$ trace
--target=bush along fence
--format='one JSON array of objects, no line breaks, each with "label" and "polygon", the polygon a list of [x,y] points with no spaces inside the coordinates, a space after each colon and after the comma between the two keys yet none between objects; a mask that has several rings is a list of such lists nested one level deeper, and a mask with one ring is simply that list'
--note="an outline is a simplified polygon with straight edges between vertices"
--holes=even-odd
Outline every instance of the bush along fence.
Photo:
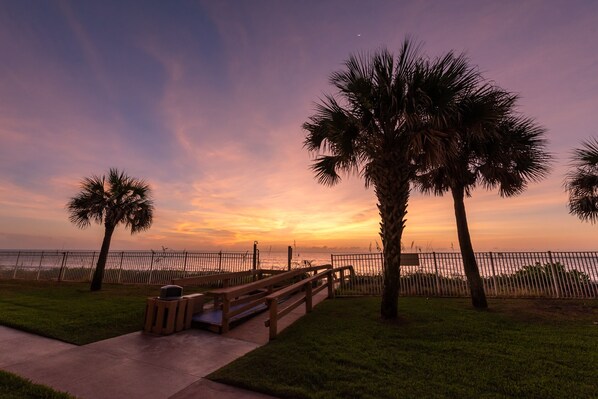
[{"label": "bush along fence", "polygon": [[[174,278],[188,277],[223,272],[234,272],[250,270],[254,267],[253,252],[195,252],[155,251],[119,251],[109,253],[103,281],[107,283],[148,284],[168,284]],[[4,251],[0,250],[0,278],[9,279],[74,281],[90,281],[98,259],[98,252],[86,251]]]},{"label": "bush along fence", "polygon": [[[561,298],[598,298],[598,252],[493,252],[475,253],[487,296],[492,297],[538,297]],[[461,297],[470,296],[460,253],[433,253],[408,254],[417,260],[401,267],[400,296],[448,296]],[[353,280],[344,285],[341,294],[361,294],[378,295],[382,294],[382,284],[383,258],[381,253],[331,255],[333,268],[352,264],[356,275]]]},{"label": "bush along fence", "polygon": [[[475,253],[487,296],[495,297],[598,298],[598,252],[549,252],[491,252]],[[256,259],[252,251],[242,252],[119,251],[109,253],[104,278],[105,283],[148,284],[164,285],[176,278],[198,276],[217,273],[246,271],[259,266],[259,251],[256,250]],[[0,250],[0,279],[54,280],[63,281],[90,281],[97,261],[98,251],[12,251]],[[469,295],[460,253],[409,253],[404,256],[404,263],[401,267],[401,296],[444,296],[465,297]],[[354,295],[380,295],[382,291],[383,258],[381,253],[361,254],[331,254],[332,267],[353,266],[356,275],[339,288],[339,294]]]}]

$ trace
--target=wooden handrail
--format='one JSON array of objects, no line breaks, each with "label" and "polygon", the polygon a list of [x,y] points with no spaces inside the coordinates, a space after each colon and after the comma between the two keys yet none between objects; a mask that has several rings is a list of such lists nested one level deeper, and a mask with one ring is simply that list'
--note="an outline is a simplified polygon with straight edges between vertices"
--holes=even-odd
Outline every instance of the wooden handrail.
[{"label": "wooden handrail", "polygon": [[[222,307],[220,332],[224,333],[228,331],[230,322],[232,318],[254,307],[265,303],[265,296],[272,292],[274,286],[306,273],[313,272],[323,269],[329,270],[332,269],[332,265],[322,265],[282,272],[278,274],[245,284],[236,286],[210,290],[205,292],[205,295],[214,297],[214,308]],[[260,293],[254,293],[261,290],[265,292]],[[237,305],[243,305],[234,309]]]},{"label": "wooden handrail", "polygon": [[323,269],[331,269],[332,265],[323,265],[321,266],[316,266],[305,268],[296,269],[275,275],[253,282],[237,286],[225,288],[215,289],[208,292],[211,295],[216,295],[221,296],[230,300],[237,297],[256,290],[258,289],[271,287],[275,284],[285,281],[310,271],[315,271]]},{"label": "wooden handrail", "polygon": [[248,276],[257,275],[261,273],[261,271],[256,271],[251,270],[247,271],[237,272],[222,273],[218,273],[201,276],[188,277],[182,278],[172,279],[171,282],[173,284],[182,286],[187,285],[198,285],[224,280],[228,280],[239,277],[243,277]]},{"label": "wooden handrail", "polygon": [[[314,295],[326,288],[328,289],[328,298],[334,298],[334,286],[336,272],[340,273],[340,282],[342,285],[344,278],[344,271],[349,270],[351,276],[354,276],[354,270],[352,266],[345,266],[333,269],[328,269],[313,276],[302,280],[290,286],[277,291],[265,297],[265,300],[268,306],[270,314],[270,318],[265,323],[266,327],[269,327],[269,339],[271,340],[275,338],[277,334],[278,320],[290,313],[294,309],[304,303],[306,304],[306,313],[311,312],[313,307],[312,299]],[[299,291],[305,288],[305,294],[279,311],[278,308],[278,303],[280,299]],[[316,288],[312,288],[312,284],[324,278],[327,278],[327,283]]]}]

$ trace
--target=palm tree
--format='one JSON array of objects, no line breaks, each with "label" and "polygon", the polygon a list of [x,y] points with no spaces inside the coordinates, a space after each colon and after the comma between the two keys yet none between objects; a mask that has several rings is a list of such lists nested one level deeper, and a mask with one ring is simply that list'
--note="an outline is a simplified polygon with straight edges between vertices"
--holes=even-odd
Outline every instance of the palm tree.
[{"label": "palm tree", "polygon": [[308,132],[304,144],[310,152],[325,152],[317,156],[312,167],[319,182],[325,185],[336,185],[341,179],[339,173],[358,174],[365,180],[366,187],[373,185],[381,218],[380,231],[383,246],[384,268],[384,285],[381,308],[382,317],[389,320],[397,317],[400,274],[401,239],[404,228],[411,182],[415,175],[415,162],[425,164],[442,160],[450,143],[450,136],[445,133],[445,125],[450,115],[457,111],[457,99],[475,85],[479,75],[468,63],[464,56],[455,56],[452,52],[431,62],[419,55],[419,48],[406,39],[396,57],[384,49],[370,55],[352,56],[344,63],[345,69],[332,74],[330,82],[338,91],[337,96],[329,95],[316,106],[316,111],[302,127]]},{"label": "palm tree", "polygon": [[[514,115],[512,111],[515,103],[516,97],[499,89],[486,86],[464,99],[460,119],[454,118],[451,123],[456,134],[457,150],[452,152],[445,158],[446,162],[420,173],[416,180],[421,191],[441,196],[450,191],[453,197],[456,222],[461,254],[474,308],[484,309],[488,307],[482,279],[479,272],[470,236],[464,202],[465,196],[469,197],[476,186],[480,185],[487,189],[498,188],[500,196],[507,197],[516,195],[524,191],[529,181],[536,181],[544,177],[548,170],[549,155],[545,150],[544,129],[529,119]],[[463,125],[464,120],[468,121],[469,127]]]},{"label": "palm tree", "polygon": [[103,242],[90,288],[93,292],[101,289],[106,261],[109,250],[112,235],[117,225],[122,224],[129,228],[132,234],[149,229],[152,223],[154,209],[149,185],[145,181],[130,177],[116,169],[110,169],[107,176],[85,178],[81,183],[81,192],[68,202],[67,207],[70,214],[70,221],[82,229],[90,226],[92,221],[104,225],[105,231]]},{"label": "palm tree", "polygon": [[582,143],[582,148],[578,148],[574,150],[572,161],[573,170],[568,173],[565,182],[565,187],[569,193],[569,213],[577,216],[583,221],[590,221],[593,225],[598,219],[598,141],[595,137]]}]

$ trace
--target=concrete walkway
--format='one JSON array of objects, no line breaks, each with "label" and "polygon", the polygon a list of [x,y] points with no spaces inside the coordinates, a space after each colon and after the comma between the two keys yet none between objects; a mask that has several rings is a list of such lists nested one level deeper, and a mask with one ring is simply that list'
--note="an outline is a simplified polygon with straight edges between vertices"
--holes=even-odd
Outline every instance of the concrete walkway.
[{"label": "concrete walkway", "polygon": [[[78,346],[0,326],[0,368],[14,373],[39,383],[84,399],[102,399],[106,398],[181,399],[201,398],[210,399],[274,399],[269,396],[213,382],[203,377],[268,342],[268,329],[263,325],[268,316],[265,312],[251,319],[224,335],[194,329],[163,337],[153,336],[138,332],[82,346]],[[280,331],[304,315],[303,305],[278,322]],[[314,305],[325,299],[324,292],[314,296]]]}]

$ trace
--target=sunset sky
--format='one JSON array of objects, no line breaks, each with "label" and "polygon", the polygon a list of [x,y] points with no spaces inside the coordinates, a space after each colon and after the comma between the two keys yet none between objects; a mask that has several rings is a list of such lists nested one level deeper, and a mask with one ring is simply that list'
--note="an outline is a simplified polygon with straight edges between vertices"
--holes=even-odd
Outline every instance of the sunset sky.
[{"label": "sunset sky", "polygon": [[[598,250],[598,226],[582,222],[568,214],[563,182],[572,148],[591,136],[598,136],[598,1],[585,1],[215,1],[18,1],[0,2],[0,248],[98,249],[104,231],[98,224],[82,231],[70,223],[64,206],[84,176],[105,173],[111,166],[126,170],[132,176],[146,179],[153,186],[156,210],[151,230],[132,236],[121,227],[114,235],[112,249],[249,249],[255,239],[263,247],[283,247],[296,241],[299,248],[326,247],[340,251],[363,248],[378,239],[379,218],[374,195],[357,177],[347,177],[335,188],[318,185],[309,169],[311,157],[302,146],[305,134],[300,127],[314,111],[314,102],[332,90],[327,79],[351,53],[375,50],[384,46],[395,52],[407,34],[424,43],[424,51],[433,58],[450,50],[463,51],[496,84],[521,96],[519,110],[545,127],[555,161],[550,176],[518,197],[503,200],[496,192],[475,191],[466,203],[475,250]],[[449,250],[458,244],[451,198],[426,197],[412,193],[403,243],[431,251]]]}]

